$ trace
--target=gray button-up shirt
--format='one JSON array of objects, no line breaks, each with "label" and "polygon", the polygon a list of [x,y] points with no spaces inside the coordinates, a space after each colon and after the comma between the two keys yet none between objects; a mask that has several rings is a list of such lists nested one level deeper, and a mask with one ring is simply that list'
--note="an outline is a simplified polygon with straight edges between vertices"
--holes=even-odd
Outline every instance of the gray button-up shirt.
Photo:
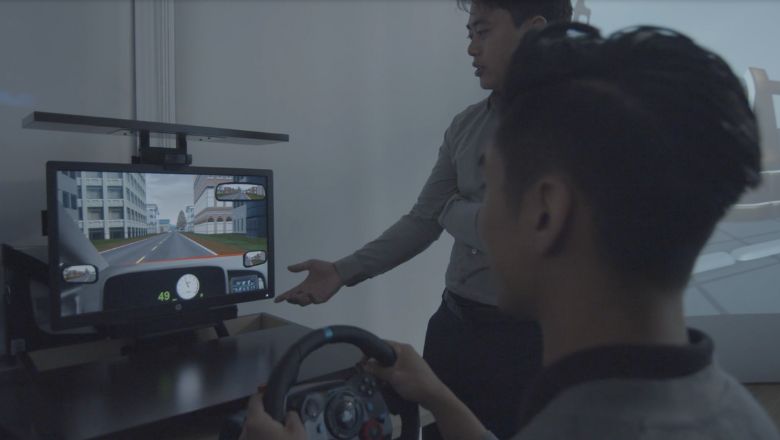
[{"label": "gray button-up shirt", "polygon": [[491,140],[498,123],[495,107],[486,99],[469,107],[454,118],[444,137],[437,161],[411,212],[400,219],[379,237],[351,255],[336,262],[336,269],[346,285],[351,286],[387,271],[407,261],[423,251],[439,238],[445,228],[455,239],[446,276],[446,288],[461,296],[478,302],[492,305],[496,305],[496,283],[488,264],[483,245],[477,230],[477,220],[485,188],[484,177],[477,164],[487,142]]},{"label": "gray button-up shirt", "polygon": [[[668,380],[634,379],[606,379],[581,384],[562,393],[515,436],[511,440],[591,440],[614,439],[670,440],[779,440],[778,430],[766,412],[743,386],[715,364],[702,371],[683,378]],[[481,440],[497,440],[493,434],[486,433]]]}]

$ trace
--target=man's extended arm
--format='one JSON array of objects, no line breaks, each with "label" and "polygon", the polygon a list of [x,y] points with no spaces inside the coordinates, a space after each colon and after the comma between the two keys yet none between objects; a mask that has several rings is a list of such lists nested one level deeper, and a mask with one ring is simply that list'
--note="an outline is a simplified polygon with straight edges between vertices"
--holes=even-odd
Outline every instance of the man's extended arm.
[{"label": "man's extended arm", "polygon": [[389,228],[379,237],[351,255],[335,262],[336,270],[346,286],[351,286],[392,269],[422,252],[440,236],[442,228],[438,221],[439,215],[447,202],[457,191],[457,176],[450,149],[450,138],[449,130],[445,133],[444,142],[439,151],[438,159],[415,204],[410,213],[404,216]]},{"label": "man's extended arm", "polygon": [[303,306],[326,302],[331,298],[345,285],[352,286],[364,280],[385,272],[412,258],[424,250],[440,236],[443,229],[439,222],[439,217],[446,204],[458,191],[458,178],[454,157],[453,128],[461,125],[456,118],[444,135],[444,141],[439,150],[438,159],[415,204],[410,213],[404,216],[389,228],[378,238],[354,253],[334,263],[321,260],[310,260],[293,265],[288,268],[291,272],[308,272],[307,279],[275,298],[275,302],[285,301]]}]

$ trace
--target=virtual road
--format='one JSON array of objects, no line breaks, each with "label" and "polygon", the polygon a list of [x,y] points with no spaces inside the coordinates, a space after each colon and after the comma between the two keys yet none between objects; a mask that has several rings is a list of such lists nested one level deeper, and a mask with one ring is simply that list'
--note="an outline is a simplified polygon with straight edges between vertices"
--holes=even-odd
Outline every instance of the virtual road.
[{"label": "virtual road", "polygon": [[217,255],[179,233],[174,231],[154,236],[144,240],[103,252],[102,255],[111,266],[125,266],[154,261],[213,256]]}]

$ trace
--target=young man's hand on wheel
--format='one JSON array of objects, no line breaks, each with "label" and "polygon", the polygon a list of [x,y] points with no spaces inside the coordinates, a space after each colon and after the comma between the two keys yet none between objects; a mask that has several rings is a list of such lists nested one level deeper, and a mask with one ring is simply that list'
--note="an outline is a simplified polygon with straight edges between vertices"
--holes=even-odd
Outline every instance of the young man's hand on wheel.
[{"label": "young man's hand on wheel", "polygon": [[396,363],[390,367],[383,367],[373,360],[366,362],[364,366],[366,371],[389,383],[393,388],[403,399],[419,403],[429,409],[436,399],[446,395],[447,388],[435,374],[427,363],[415,350],[412,346],[392,341],[387,341],[393,348],[397,356]]},{"label": "young man's hand on wheel", "polygon": [[287,413],[285,424],[282,424],[271,417],[264,409],[262,398],[262,394],[255,394],[250,399],[247,410],[247,418],[244,424],[239,440],[306,440],[306,432],[302,422],[298,414],[293,411]]}]

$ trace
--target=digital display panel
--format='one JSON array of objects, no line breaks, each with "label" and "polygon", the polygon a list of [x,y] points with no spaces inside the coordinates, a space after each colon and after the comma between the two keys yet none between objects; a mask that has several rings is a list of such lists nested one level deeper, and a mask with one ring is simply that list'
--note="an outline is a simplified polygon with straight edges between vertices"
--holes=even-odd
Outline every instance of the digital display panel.
[{"label": "digital display panel", "polygon": [[204,307],[248,301],[273,297],[271,172],[262,170],[241,170],[202,168],[186,168],[179,171],[163,170],[156,166],[49,162],[49,187],[50,225],[50,261],[54,261],[51,278],[57,289],[53,324],[58,327],[101,322],[110,322],[147,313],[155,315],[178,312],[189,307]]}]

